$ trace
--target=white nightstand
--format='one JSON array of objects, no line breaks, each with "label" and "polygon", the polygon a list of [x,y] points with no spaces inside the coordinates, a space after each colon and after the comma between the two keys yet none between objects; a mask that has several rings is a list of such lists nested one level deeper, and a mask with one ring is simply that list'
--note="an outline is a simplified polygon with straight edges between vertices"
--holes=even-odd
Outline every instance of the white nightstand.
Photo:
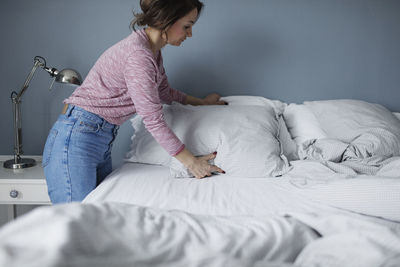
[{"label": "white nightstand", "polygon": [[48,195],[46,182],[43,170],[41,166],[42,160],[42,156],[23,156],[35,159],[37,163],[35,166],[27,168],[14,170],[3,168],[3,162],[10,159],[14,156],[8,156],[0,155],[0,204],[8,204],[9,208],[8,213],[9,219],[16,217],[16,205],[52,205]]}]

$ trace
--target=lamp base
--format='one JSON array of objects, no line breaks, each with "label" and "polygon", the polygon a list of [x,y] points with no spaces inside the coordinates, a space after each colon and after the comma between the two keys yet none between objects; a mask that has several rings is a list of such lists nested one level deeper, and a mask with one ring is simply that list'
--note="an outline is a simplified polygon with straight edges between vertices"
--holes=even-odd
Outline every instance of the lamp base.
[{"label": "lamp base", "polygon": [[20,158],[16,161],[15,159],[11,159],[4,162],[3,166],[4,168],[13,169],[21,169],[35,166],[36,165],[36,161],[34,159],[28,158]]}]

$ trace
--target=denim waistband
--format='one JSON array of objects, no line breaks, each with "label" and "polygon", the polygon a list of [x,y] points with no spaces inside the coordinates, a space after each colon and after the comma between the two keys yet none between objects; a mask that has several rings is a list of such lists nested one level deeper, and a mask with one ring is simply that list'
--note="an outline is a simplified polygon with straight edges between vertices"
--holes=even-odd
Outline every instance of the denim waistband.
[{"label": "denim waistband", "polygon": [[98,115],[88,111],[84,110],[84,109],[77,106],[72,105],[68,105],[68,107],[64,115],[68,117],[73,116],[82,116],[86,118],[91,120],[94,123],[98,124],[101,128],[106,129],[104,128],[117,129],[119,128],[119,126],[108,122],[104,119]]}]

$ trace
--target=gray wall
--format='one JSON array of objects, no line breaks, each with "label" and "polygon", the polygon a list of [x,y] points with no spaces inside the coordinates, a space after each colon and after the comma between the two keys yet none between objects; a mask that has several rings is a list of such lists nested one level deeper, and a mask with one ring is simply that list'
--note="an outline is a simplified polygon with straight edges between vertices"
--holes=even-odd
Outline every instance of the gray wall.
[{"label": "gray wall", "polygon": [[[182,47],[167,47],[163,50],[165,66],[172,86],[193,95],[202,97],[211,92],[218,92],[223,95],[259,95],[288,102],[300,102],[307,100],[354,98],[382,104],[393,111],[400,111],[400,0],[254,0],[250,1],[236,0],[205,0],[204,13],[194,28],[193,37],[185,42]],[[128,26],[132,16],[132,8],[138,7],[138,0],[71,0],[65,1],[43,0],[1,0],[0,5],[1,41],[0,77],[2,81],[0,89],[1,132],[0,154],[9,154],[13,153],[13,136],[10,91],[19,89],[31,68],[35,54],[46,58],[49,66],[60,68],[73,67],[85,76],[103,51],[130,33]],[[73,88],[55,84],[53,91],[47,91],[51,81],[47,73],[38,70],[23,100],[24,154],[41,154],[48,131],[60,112],[63,99],[72,94]],[[114,158],[117,166],[129,144],[131,132],[129,124],[124,123],[114,149]]]}]

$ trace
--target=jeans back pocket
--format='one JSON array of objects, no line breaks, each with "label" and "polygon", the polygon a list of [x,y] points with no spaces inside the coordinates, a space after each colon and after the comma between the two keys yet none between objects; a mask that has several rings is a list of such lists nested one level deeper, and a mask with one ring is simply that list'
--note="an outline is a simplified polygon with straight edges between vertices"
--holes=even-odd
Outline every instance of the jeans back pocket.
[{"label": "jeans back pocket", "polygon": [[96,133],[100,130],[101,126],[99,124],[81,116],[77,121],[75,126],[75,130],[79,132],[88,133],[93,132],[91,133]]}]

